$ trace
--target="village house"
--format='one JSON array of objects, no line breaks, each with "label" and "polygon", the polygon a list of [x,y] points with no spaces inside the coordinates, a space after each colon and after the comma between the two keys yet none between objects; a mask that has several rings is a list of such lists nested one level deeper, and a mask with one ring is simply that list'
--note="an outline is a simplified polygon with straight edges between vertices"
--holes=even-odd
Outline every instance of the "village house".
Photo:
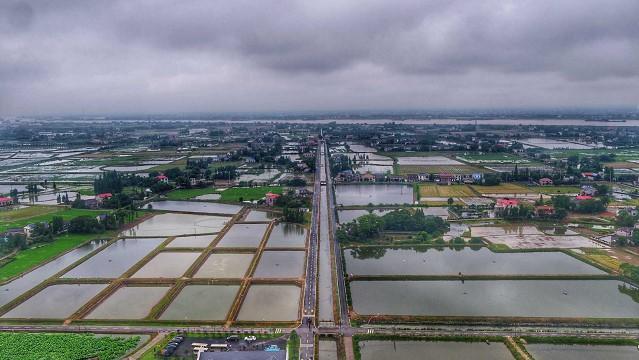
[{"label": "village house", "polygon": [[376,179],[375,175],[370,172],[366,172],[366,173],[360,176],[360,180],[366,182],[374,182]]},{"label": "village house", "polygon": [[155,179],[162,183],[168,184],[169,179],[168,178],[168,177],[162,174],[155,176]]},{"label": "village house", "polygon": [[14,199],[10,197],[0,197],[0,207],[4,207],[9,206],[13,204]]},{"label": "village house", "polygon": [[265,194],[265,204],[268,206],[272,207],[276,205],[277,200],[281,195],[269,192]]},{"label": "village house", "polygon": [[544,217],[553,216],[555,213],[555,209],[553,206],[547,205],[542,205],[540,206],[536,206],[535,209],[535,216],[540,217]]},{"label": "village house", "polygon": [[95,199],[97,202],[98,206],[102,204],[104,201],[109,199],[113,196],[112,193],[101,193],[95,195]]},{"label": "village house", "polygon": [[454,180],[455,182],[455,177],[453,174],[449,173],[440,173],[438,174],[437,175],[437,179],[436,177],[435,182],[442,184],[448,184],[450,185]]},{"label": "village house", "polygon": [[546,178],[543,178],[539,179],[539,185],[542,186],[549,186],[553,185],[553,180],[545,177]]},{"label": "village house", "polygon": [[589,185],[584,185],[581,187],[580,194],[580,195],[591,196],[591,197],[597,195],[597,191],[593,186]]},{"label": "village house", "polygon": [[501,198],[503,199],[498,199],[495,204],[494,209],[495,214],[500,214],[507,210],[511,208],[516,207],[519,205],[519,200],[515,199],[505,198]]}]

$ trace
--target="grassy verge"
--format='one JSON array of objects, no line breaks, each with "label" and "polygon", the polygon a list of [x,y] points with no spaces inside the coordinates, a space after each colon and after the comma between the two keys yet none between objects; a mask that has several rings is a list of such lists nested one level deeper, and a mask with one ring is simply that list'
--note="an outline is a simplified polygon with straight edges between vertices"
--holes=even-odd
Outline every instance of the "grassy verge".
[{"label": "grassy verge", "polygon": [[186,158],[182,158],[184,159],[177,160],[168,164],[164,164],[156,166],[147,170],[147,172],[151,172],[156,171],[160,172],[165,171],[172,168],[178,168],[182,169],[186,168]]},{"label": "grassy verge", "polygon": [[208,194],[215,193],[215,189],[211,187],[203,188],[181,189],[177,189],[172,191],[167,194],[167,198],[170,200],[186,200],[191,199],[198,196]]},{"label": "grassy verge", "polygon": [[64,252],[74,248],[85,242],[98,237],[104,237],[104,234],[66,234],[57,238],[53,242],[44,244],[18,252],[9,263],[0,268],[0,281],[4,281],[28,270],[42,263],[55,257]]},{"label": "grassy verge", "polygon": [[[31,269],[60,255],[61,254],[93,239],[106,238],[112,237],[118,231],[108,231],[110,232],[85,234],[64,234],[55,238],[54,242],[40,244],[34,247],[20,251],[7,263],[0,268],[0,282],[7,280]],[[84,211],[88,210],[82,210],[70,209],[69,212]],[[145,212],[139,212],[137,216],[142,216]]]},{"label": "grassy verge", "polygon": [[585,253],[585,257],[594,262],[601,265],[605,268],[610,271],[619,271],[621,263],[619,260],[612,257],[605,251],[598,249],[582,249]]},{"label": "grassy verge", "polygon": [[265,186],[263,187],[238,187],[230,188],[226,190],[221,193],[221,200],[234,202],[258,200],[264,197],[266,193],[270,192],[278,194],[282,194],[284,189],[280,186]]},{"label": "grassy verge", "polygon": [[295,360],[299,359],[299,355],[300,339],[295,330],[293,330],[290,335],[287,344],[288,359],[291,360]]}]

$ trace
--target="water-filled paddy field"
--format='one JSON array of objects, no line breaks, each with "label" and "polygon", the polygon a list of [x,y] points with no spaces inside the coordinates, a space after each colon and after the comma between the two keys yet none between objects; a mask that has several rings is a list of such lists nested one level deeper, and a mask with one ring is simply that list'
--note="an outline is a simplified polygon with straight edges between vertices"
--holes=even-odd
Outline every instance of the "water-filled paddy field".
[{"label": "water-filled paddy field", "polygon": [[192,264],[200,255],[200,252],[160,252],[135,273],[131,276],[134,278],[180,278]]},{"label": "water-filled paddy field", "polygon": [[304,271],[305,255],[305,251],[264,251],[260,259],[259,263],[253,277],[264,278],[286,278],[301,277]]},{"label": "water-filled paddy field", "polygon": [[287,223],[279,223],[273,227],[266,245],[267,248],[276,247],[289,247],[304,248],[306,241],[306,230],[302,225]]},{"label": "water-filled paddy field", "polygon": [[39,284],[50,277],[64,269],[96,249],[104,243],[104,241],[95,240],[68,252],[65,254],[33,270],[18,278],[0,286],[0,307],[11,301],[23,293]]},{"label": "water-filled paddy field", "polygon": [[203,321],[210,320],[224,320],[226,317],[239,289],[239,285],[186,285],[160,316],[160,320],[186,320],[184,321],[197,320]]},{"label": "water-filled paddy field", "polygon": [[526,344],[526,349],[533,356],[535,360],[618,360],[635,359],[639,358],[639,352],[636,346],[595,345],[574,345],[552,344]]},{"label": "water-filled paddy field", "polygon": [[100,304],[85,317],[87,319],[141,319],[147,316],[155,304],[159,302],[169,289],[167,286],[144,286],[136,287],[128,286],[120,288]]},{"label": "water-filled paddy field", "polygon": [[118,240],[61,276],[65,278],[116,278],[120,276],[148,254],[165,240],[164,238],[145,238],[141,239],[131,238],[127,238]]},{"label": "water-filled paddy field", "polygon": [[210,214],[226,214],[233,215],[240,211],[242,207],[238,205],[218,203],[195,201],[180,201],[167,200],[163,201],[155,201],[148,204],[152,209],[157,210],[183,212],[188,212]]},{"label": "water-filled paddy field", "polygon": [[294,321],[298,319],[300,296],[301,289],[294,285],[252,285],[249,289],[247,296],[243,303],[237,318],[238,321]]},{"label": "water-filled paddy field", "polygon": [[431,248],[427,247],[407,248],[362,247],[343,251],[347,273],[357,275],[456,275],[460,273],[467,275],[561,275],[584,274],[606,274],[599,269],[561,252],[494,253],[485,247],[474,249],[467,247],[456,250],[449,248]]},{"label": "water-filled paddy field", "polygon": [[165,247],[170,248],[205,248],[209,246],[213,241],[215,239],[215,235],[196,235],[192,236],[176,237]]},{"label": "water-filled paddy field", "polygon": [[466,359],[489,360],[512,360],[513,358],[507,347],[502,343],[492,343],[488,344],[481,342],[448,342],[406,341],[393,341],[368,340],[359,342],[360,351],[362,360],[412,359]]},{"label": "water-filled paddy field", "polygon": [[90,299],[106,288],[107,284],[59,284],[49,286],[39,292],[1,317],[6,318],[25,318],[46,319],[50,318],[55,319],[67,318],[71,315]]},{"label": "water-filled paddy field", "polygon": [[[101,284],[54,284],[40,290],[4,314],[3,318],[52,319],[67,319],[86,304],[92,305],[80,315],[85,319],[98,320],[140,320],[151,316],[164,321],[226,321],[233,304],[237,299],[241,281],[249,274],[249,269],[258,252],[251,249],[259,246],[269,227],[268,223],[238,223],[229,228],[216,246],[191,276],[196,280],[182,284],[186,272],[216,239],[230,217],[222,216],[170,213],[161,213],[144,221],[125,234],[135,234],[139,237],[125,237],[112,241],[90,257],[81,259],[106,242],[91,242],[4,286],[1,301],[5,304],[65,268],[74,265],[60,277],[66,279],[114,279],[129,273],[132,278],[109,294],[96,296],[109,285],[109,280],[87,280]],[[281,249],[269,249],[260,254],[253,277],[290,279],[290,284],[250,284],[237,313],[237,321],[298,321],[301,289],[294,281],[303,277],[304,271],[307,228],[295,224],[281,223],[274,226],[268,242],[268,247]],[[221,282],[201,279],[226,279]],[[261,211],[258,217],[269,214]],[[289,250],[280,248],[295,248],[300,250]],[[160,309],[157,304],[167,304]],[[151,311],[160,310],[158,315]],[[245,248],[235,250],[231,247]]]},{"label": "water-filled paddy field", "polygon": [[585,236],[579,235],[572,230],[560,228],[551,227],[544,229],[540,229],[534,226],[473,226],[471,229],[471,236],[476,237],[482,237],[492,243],[503,244],[514,249],[564,248],[601,247],[601,246]]},{"label": "water-filled paddy field", "polygon": [[188,235],[219,232],[230,219],[230,217],[220,216],[185,214],[173,213],[157,214],[130,229],[123,232],[122,236],[165,236]]},{"label": "water-filled paddy field", "polygon": [[620,292],[618,287],[624,283],[616,280],[479,280],[467,281],[437,280],[435,281],[352,281],[350,285],[354,308],[357,313],[365,315],[381,314],[396,315],[451,316],[486,317],[554,317],[577,318],[639,318],[639,304],[629,296]]},{"label": "water-filled paddy field", "polygon": [[277,214],[273,212],[267,211],[263,211],[251,210],[247,216],[246,215],[245,221],[270,221],[276,217],[277,217]]},{"label": "water-filled paddy field", "polygon": [[238,224],[236,223],[228,230],[217,245],[219,247],[247,247],[256,248],[260,243],[264,234],[268,228],[268,224]]},{"label": "water-filled paddy field", "polygon": [[199,278],[242,278],[246,273],[250,264],[254,257],[254,253],[212,253],[197,271],[194,277]]},{"label": "water-filled paddy field", "polygon": [[413,189],[411,186],[390,184],[373,184],[365,185],[361,184],[359,185],[339,185],[335,187],[336,203],[347,206],[352,205],[366,205],[370,203],[375,204],[413,204]]}]

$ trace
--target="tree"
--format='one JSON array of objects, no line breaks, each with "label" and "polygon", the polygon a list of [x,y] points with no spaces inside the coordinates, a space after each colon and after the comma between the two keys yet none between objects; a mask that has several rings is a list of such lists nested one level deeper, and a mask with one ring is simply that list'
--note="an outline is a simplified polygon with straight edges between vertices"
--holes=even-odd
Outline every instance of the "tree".
[{"label": "tree", "polygon": [[60,216],[53,216],[51,222],[51,226],[52,232],[57,234],[58,233],[62,232],[62,231],[64,227],[64,221],[62,217]]},{"label": "tree", "polygon": [[292,208],[284,207],[283,209],[283,213],[284,221],[288,222],[297,223],[303,223],[304,221],[304,213],[301,208]]},{"label": "tree", "polygon": [[483,185],[491,186],[495,186],[500,184],[501,180],[500,176],[497,174],[489,173],[485,173],[483,179]]},{"label": "tree", "polygon": [[620,211],[615,220],[615,225],[618,227],[634,227],[636,220],[633,216],[626,211]]},{"label": "tree", "polygon": [[453,205],[454,201],[455,200],[451,197],[450,196],[447,200],[447,202],[449,206]]},{"label": "tree", "polygon": [[69,233],[98,233],[104,231],[103,227],[94,216],[84,215],[72,219],[69,224]]},{"label": "tree", "polygon": [[552,199],[553,206],[557,209],[561,209],[570,210],[573,206],[572,200],[569,196],[563,195],[559,195],[557,196],[553,196]]}]

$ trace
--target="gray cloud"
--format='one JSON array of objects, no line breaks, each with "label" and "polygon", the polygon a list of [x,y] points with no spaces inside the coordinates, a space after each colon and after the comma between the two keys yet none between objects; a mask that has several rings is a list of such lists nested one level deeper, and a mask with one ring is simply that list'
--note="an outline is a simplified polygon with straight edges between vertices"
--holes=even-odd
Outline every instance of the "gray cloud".
[{"label": "gray cloud", "polygon": [[367,0],[302,2],[289,0],[258,1],[190,1],[186,2],[133,0],[107,1],[29,1],[5,0],[0,6],[0,114],[27,112],[140,111],[236,111],[359,108],[402,108],[550,106],[636,105],[639,91],[639,3],[635,0],[522,0],[518,1],[414,0],[383,1]]}]

